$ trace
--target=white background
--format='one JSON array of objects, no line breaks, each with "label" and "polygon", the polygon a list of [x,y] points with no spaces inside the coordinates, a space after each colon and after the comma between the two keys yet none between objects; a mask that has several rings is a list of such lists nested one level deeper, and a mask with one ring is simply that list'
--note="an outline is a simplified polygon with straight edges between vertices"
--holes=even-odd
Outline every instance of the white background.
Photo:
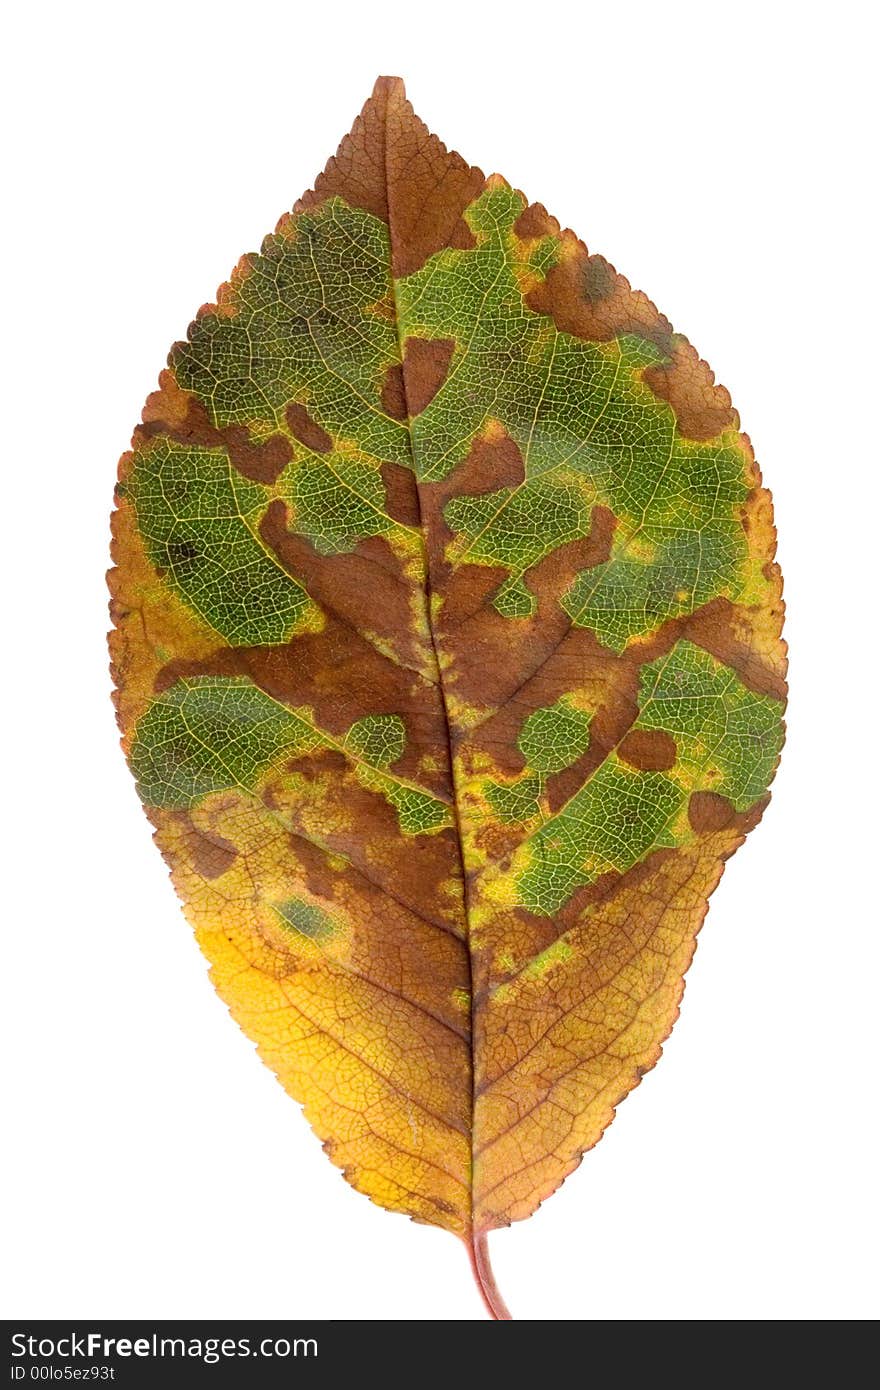
[{"label": "white background", "polygon": [[691,969],[683,1014],[659,1067],[624,1106],[604,1141],[535,1217],[492,1239],[496,1274],[515,1314],[534,1319],[862,1319],[876,1314],[872,1252],[877,1153],[877,492],[878,304],[870,190],[876,179],[869,6],[766,3],[392,3],[97,3],[16,5],[7,19],[3,132],[13,145],[3,225],[2,345],[5,359],[3,748],[7,926],[2,1015],[7,1082],[7,1316],[482,1318],[463,1252],[453,1238],[377,1209],[347,1186],[211,990],[118,751],[104,652],[107,520],[117,461],[171,344],[233,266],[316,176],[381,72],[403,75],[418,113],[475,164],[501,171],[612,260],[688,334],[731,390],[775,494],[790,617],[792,698],[787,751],[767,818],[727,870]]}]

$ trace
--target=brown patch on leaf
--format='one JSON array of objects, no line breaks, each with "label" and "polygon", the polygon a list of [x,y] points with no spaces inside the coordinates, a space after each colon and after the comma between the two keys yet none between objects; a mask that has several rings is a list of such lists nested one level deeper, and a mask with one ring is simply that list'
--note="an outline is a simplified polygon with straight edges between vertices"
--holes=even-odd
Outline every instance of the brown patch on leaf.
[{"label": "brown patch on leaf", "polygon": [[419,527],[421,518],[418,489],[414,473],[410,467],[390,462],[386,462],[381,465],[381,474],[385,490],[385,511],[394,520],[407,527]]},{"label": "brown patch on leaf", "polygon": [[[283,974],[291,973],[291,954],[297,970],[332,969],[334,961],[397,998],[404,1009],[409,1001],[445,1025],[445,1034],[425,1024],[434,1034],[437,1051],[452,1045],[454,1035],[467,1038],[468,1019],[457,1006],[456,994],[467,982],[467,959],[462,939],[463,924],[461,882],[449,852],[458,853],[454,840],[427,845],[402,836],[384,798],[361,788],[349,768],[342,781],[336,768],[313,792],[315,803],[303,799],[295,782],[279,778],[264,802],[279,823],[290,827],[277,863],[269,865],[268,883],[262,887],[259,856],[247,865],[263,898],[277,898],[284,885],[298,897],[304,889],[318,906],[333,915],[341,929],[319,962],[299,955],[295,937],[284,940]],[[349,856],[338,830],[350,812],[347,791],[363,820],[363,835]],[[423,872],[426,891],[421,898],[412,898],[412,865],[415,858]],[[314,839],[313,813],[322,817],[321,844]],[[278,932],[272,932],[267,944],[278,951]],[[397,870],[408,863],[411,869],[405,880]]]},{"label": "brown patch on leaf", "polygon": [[481,927],[479,938],[473,945],[473,994],[477,1016],[483,1017],[489,991],[501,985],[528,961],[552,944],[559,934],[553,919],[533,914],[522,908],[510,908],[496,913]]},{"label": "brown patch on leaf", "polygon": [[[639,712],[638,705],[640,667],[629,655],[600,657],[603,649],[596,643],[597,654],[587,659],[584,678],[596,693],[597,708],[590,725],[590,743],[584,753],[570,766],[548,777],[545,790],[550,812],[555,815],[581,788],[613,750],[617,749]],[[585,654],[590,650],[579,639],[580,629],[572,629],[560,649],[538,672],[521,695],[533,701],[543,690],[556,688],[556,671],[570,668],[571,653],[582,647]]]},{"label": "brown patch on leaf", "polygon": [[542,204],[535,203],[527,206],[519,216],[513,226],[514,234],[522,240],[531,240],[540,238],[550,235],[558,235],[560,230],[558,222],[550,215]]},{"label": "brown patch on leaf", "polygon": [[209,831],[198,826],[186,812],[174,812],[170,817],[179,821],[193,868],[200,876],[208,880],[213,880],[223,875],[237,859],[239,851],[235,845],[215,832]]},{"label": "brown patch on leaf", "polygon": [[595,254],[588,256],[583,268],[582,283],[582,291],[589,303],[597,303],[613,297],[616,289],[617,275],[613,266],[602,255]]},{"label": "brown patch on leaf", "polygon": [[447,802],[452,801],[448,764],[435,756],[447,743],[446,723],[431,654],[420,650],[410,611],[412,586],[403,575],[400,561],[384,537],[367,537],[349,554],[321,556],[308,541],[287,531],[285,505],[278,500],[271,503],[261,524],[260,536],[292,576],[302,583],[325,613],[321,632],[304,632],[292,638],[289,644],[218,649],[202,660],[169,663],[160,671],[155,688],[162,691],[181,678],[197,675],[246,676],[272,697],[291,707],[312,707],[316,724],[337,739],[343,737],[354,722],[368,713],[398,713],[406,725],[406,748],[395,769]]},{"label": "brown patch on leaf", "polygon": [[736,814],[734,806],[725,796],[710,791],[701,791],[691,794],[688,805],[688,818],[692,829],[699,834],[716,832],[725,828],[732,823]]},{"label": "brown patch on leaf", "polygon": [[169,432],[183,427],[187,421],[193,396],[178,385],[173,371],[167,367],[159,374],[159,388],[148,396],[142,412],[142,420],[145,425],[156,425]]},{"label": "brown patch on leaf", "polygon": [[[667,654],[678,640],[685,639],[703,648],[719,661],[733,669],[742,683],[756,693],[785,701],[787,693],[784,661],[778,662],[778,634],[782,616],[781,598],[777,599],[775,608],[768,614],[766,609],[754,610],[733,604],[729,599],[722,597],[712,600],[689,615],[668,620],[641,642],[633,644],[627,654],[641,663],[647,663]],[[768,664],[762,646],[775,657],[775,665]],[[770,632],[764,635],[761,625],[770,622]],[[765,637],[760,646],[756,640],[756,635]]]},{"label": "brown patch on leaf", "polygon": [[[617,659],[606,670],[600,704],[590,726],[590,745],[575,763],[548,778],[546,791],[550,812],[555,814],[572,798],[618,745],[622,737],[638,715],[639,667],[627,659]],[[531,685],[540,690],[554,673],[555,662],[551,662],[536,676]],[[573,647],[577,629],[570,634]]]},{"label": "brown patch on leaf", "polygon": [[172,370],[166,369],[160,376],[160,389],[149,396],[143,411],[143,423],[136,428],[134,438],[135,445],[161,435],[181,444],[199,447],[225,449],[232,463],[242,475],[253,481],[268,485],[273,485],[293,455],[290,443],[282,434],[274,435],[263,441],[253,441],[246,426],[237,425],[218,428],[213,424],[203,403],[194,395],[180,389]]},{"label": "brown patch on leaf", "polygon": [[400,833],[397,813],[382,794],[349,782],[344,788],[337,784],[336,793],[340,815],[348,818],[348,827],[333,828],[327,836],[328,847],[343,853],[355,862],[360,859],[368,871],[412,911],[421,915],[429,903],[432,921],[445,921],[461,930],[460,901],[446,891],[448,887],[460,883],[460,850],[455,832],[449,828],[432,835],[410,836]]},{"label": "brown patch on leaf", "polygon": [[525,465],[518,444],[500,427],[488,431],[474,440],[467,456],[450,477],[450,496],[472,496],[503,489],[517,487],[525,482]]},{"label": "brown patch on leaf", "polygon": [[601,701],[590,725],[590,746],[572,766],[547,777],[546,793],[550,809],[554,813],[564,805],[609,754],[638,715],[639,666],[604,650],[590,631],[571,628],[550,651],[542,644],[532,651],[525,642],[503,673],[499,673],[498,709],[465,734],[462,749],[477,749],[489,754],[498,767],[512,774],[521,770],[523,760],[516,747],[516,738],[525,715],[554,703],[564,694],[571,691],[578,681],[598,694]]},{"label": "brown patch on leaf", "polygon": [[342,774],[348,765],[345,754],[336,749],[324,746],[294,757],[285,764],[285,771],[296,773],[310,783],[316,781],[319,776],[330,774]]},{"label": "brown patch on leaf", "polygon": [[643,371],[643,378],[654,394],[670,405],[676,416],[679,432],[683,437],[704,442],[717,437],[724,430],[738,424],[738,418],[726,388],[715,383],[714,373],[685,339],[676,337],[670,363],[650,366]]},{"label": "brown patch on leaf", "polygon": [[425,339],[417,337],[407,337],[404,347],[403,374],[406,403],[410,417],[418,416],[433,400],[446,378],[450,361],[456,345],[455,339]]},{"label": "brown patch on leaf", "polygon": [[736,832],[737,839],[721,852],[722,860],[729,858],[745,837],[760,821],[770,801],[770,792],[768,791],[744,811],[736,813],[731,825],[731,829]]},{"label": "brown patch on leaf", "polygon": [[590,256],[585,247],[568,231],[561,236],[561,253],[559,262],[551,268],[544,280],[526,295],[526,304],[535,311],[550,316],[559,329],[589,341],[607,342],[625,333],[635,334],[666,348],[670,343],[671,326],[644,294],[633,290],[627,281],[602,257]]},{"label": "brown patch on leaf", "polygon": [[[526,963],[555,943],[563,935],[577,930],[589,919],[600,915],[604,907],[620,896],[636,893],[658,873],[675,852],[670,849],[659,849],[652,852],[623,873],[607,872],[592,883],[578,888],[567,902],[550,918],[521,908],[504,911],[490,921],[481,937],[476,973],[478,982],[475,998],[482,1000],[489,989],[495,988],[518,973]],[[604,959],[601,943],[597,943],[593,972],[592,988],[599,983],[601,973],[614,965],[613,959]],[[631,954],[633,944],[621,939],[620,949]],[[499,969],[499,959],[504,959],[505,965]]]},{"label": "brown patch on leaf", "polygon": [[284,645],[216,649],[209,657],[168,662],[156,677],[155,692],[160,694],[178,680],[204,675],[246,677],[276,700],[292,708],[307,707],[314,711],[315,724],[341,742],[353,723],[367,714],[397,713],[405,722],[407,743],[404,758],[396,767],[418,781],[439,798],[451,803],[451,782],[445,761],[435,771],[426,771],[447,739],[446,726],[437,688],[414,671],[391,660],[342,620],[329,614],[321,633],[302,633]]},{"label": "brown patch on leaf", "polygon": [[311,451],[322,454],[330,452],[333,442],[331,437],[310,415],[304,406],[298,403],[292,403],[286,407],[285,417],[289,428],[296,439]]},{"label": "brown patch on leaf", "polygon": [[[444,586],[450,568],[444,554],[454,535],[444,519],[443,509],[452,497],[477,495],[519,485],[525,480],[525,468],[521,453],[515,442],[497,422],[490,422],[481,436],[474,439],[468,454],[446,477],[436,482],[424,482],[419,485],[420,508],[428,557],[432,591],[444,594],[445,603],[450,602]],[[498,576],[495,588],[507,578],[507,570],[493,571]],[[476,581],[477,588],[483,588],[485,581],[481,575]]]},{"label": "brown patch on leaf", "polygon": [[591,745],[571,765],[552,774],[547,778],[545,793],[550,812],[555,815],[580,789],[596,767],[595,741],[591,739]]},{"label": "brown patch on leaf", "polygon": [[408,419],[407,402],[404,386],[403,369],[401,363],[393,363],[387,369],[380,394],[380,398],[383,410],[392,418],[399,421]]},{"label": "brown patch on leaf", "polygon": [[[498,708],[516,696],[519,721],[524,717],[518,696],[537,670],[541,672],[553,657],[564,684],[555,676],[546,683],[557,692],[549,699],[545,688],[532,708],[548,704],[582,683],[583,674],[578,665],[599,645],[584,629],[572,629],[571,619],[558,602],[581,570],[605,561],[609,553],[616,518],[606,507],[595,507],[589,537],[560,545],[525,573],[524,580],[537,599],[535,614],[522,619],[502,616],[488,601],[508,574],[505,569],[464,564],[454,570],[442,584],[436,585],[444,600],[436,624],[442,650],[448,654],[447,680],[457,697],[479,708]],[[603,652],[601,663],[607,664],[608,654]]]},{"label": "brown patch on leaf", "polygon": [[[375,917],[373,928],[399,904],[419,920],[461,932],[461,887],[459,845],[452,829],[429,835],[412,836],[401,833],[397,813],[384,794],[362,786],[351,763],[334,749],[318,749],[292,759],[264,790],[265,803],[308,843],[317,838],[326,849],[309,855],[309,890],[319,896],[331,899],[338,895],[337,883],[340,872],[326,864],[325,852],[343,856],[365,879],[358,887],[358,898],[373,899],[369,915]],[[297,789],[296,775],[306,777],[311,787],[306,798]],[[370,890],[379,889],[384,902]],[[351,871],[343,866],[342,879]]]},{"label": "brown patch on leaf", "polygon": [[474,845],[496,866],[506,870],[509,866],[509,855],[523,840],[523,827],[515,824],[503,824],[487,822],[476,831],[473,836]]},{"label": "brown patch on leaf", "polygon": [[666,771],[674,766],[677,755],[677,749],[675,741],[669,734],[661,730],[635,729],[628,733],[619,746],[617,751],[620,758],[631,767],[644,771]]},{"label": "brown patch on leaf", "polygon": [[[386,173],[387,125],[389,97],[399,79],[379,78],[376,83],[372,94],[353,124],[352,128],[315,182],[314,190],[310,190],[295,204],[294,213],[317,205],[329,198],[338,196],[351,206],[368,212],[388,223],[389,217]],[[283,234],[288,231],[291,221],[289,216],[281,220],[278,231]]]},{"label": "brown patch on leaf", "polygon": [[524,581],[537,597],[539,610],[546,612],[551,605],[557,605],[579,574],[585,570],[607,562],[610,558],[613,535],[617,524],[616,517],[606,506],[593,507],[591,518],[591,528],[587,537],[575,539],[558,545],[523,574]]},{"label": "brown patch on leaf", "polygon": [[[698,610],[682,623],[681,635],[705,649],[718,660],[733,668],[744,685],[756,693],[782,700],[786,700],[787,690],[784,668],[769,666],[755,644],[751,610],[738,607],[725,598],[719,598]],[[778,615],[780,627],[782,613],[780,601]],[[761,614],[755,613],[755,620],[761,619]]]},{"label": "brown patch on leaf", "polygon": [[317,180],[314,189],[296,204],[295,212],[336,196],[385,220],[390,226],[393,269],[398,278],[420,269],[431,255],[446,247],[466,248],[475,242],[462,214],[477,197],[485,185],[481,171],[468,165],[458,154],[448,151],[415,114],[406,98],[403,83],[397,78],[381,77],[350,132]]},{"label": "brown patch on leaf", "polygon": [[402,561],[384,536],[363,537],[351,552],[323,555],[306,539],[287,530],[287,506],[277,498],[269,506],[260,524],[260,536],[288,572],[300,583],[325,613],[332,614],[359,634],[373,634],[387,642],[400,661],[418,667],[423,654],[419,649],[413,627],[411,606],[413,585],[404,572]]},{"label": "brown patch on leaf", "polygon": [[483,191],[485,181],[481,170],[470,166],[456,153],[448,150],[414,113],[400,80],[393,80],[388,96],[386,166],[387,170],[393,271],[398,278],[415,273],[434,254],[447,247],[465,249],[474,246],[474,237],[463,216],[465,210]]},{"label": "brown patch on leaf", "polygon": [[229,426],[223,433],[231,461],[240,473],[252,481],[271,486],[275,483],[292,456],[289,442],[282,435],[275,435],[262,442],[252,443],[245,428],[240,426]]},{"label": "brown patch on leaf", "polygon": [[448,635],[464,626],[481,613],[508,576],[508,571],[505,567],[476,564],[462,564],[455,570],[443,591],[443,605],[436,625],[442,637],[444,650],[449,650],[453,644],[448,641]]},{"label": "brown patch on leaf", "polygon": [[718,660],[732,667],[745,685],[756,693],[766,695],[784,701],[787,696],[787,686],[783,670],[771,668],[763,659],[762,654],[752,644],[753,637],[748,610],[745,615],[726,599],[720,599],[693,615],[684,627],[684,635],[708,651]]}]

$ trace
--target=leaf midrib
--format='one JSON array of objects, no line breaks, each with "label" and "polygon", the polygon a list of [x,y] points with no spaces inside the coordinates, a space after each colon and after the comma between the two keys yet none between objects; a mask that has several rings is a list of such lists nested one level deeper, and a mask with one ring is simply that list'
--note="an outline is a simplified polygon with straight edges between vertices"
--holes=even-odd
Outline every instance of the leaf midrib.
[{"label": "leaf midrib", "polygon": [[444,678],[431,609],[432,586],[412,431],[412,416],[409,406],[404,359],[404,347],[401,331],[401,313],[393,261],[393,251],[395,234],[391,184],[388,166],[388,114],[387,109],[383,132],[383,154],[389,240],[388,270],[394,310],[394,322],[406,415],[407,437],[419,520],[418,525],[424,556],[424,581],[423,592],[425,617],[437,674],[437,687],[440,698],[446,735],[446,749],[451,795],[451,808],[462,887],[462,908],[464,920],[464,942],[468,975],[470,1084],[468,1140],[470,1163],[466,1186],[469,1199],[467,1238],[472,1246],[474,1239],[474,1188],[476,1077],[474,1041],[476,1014],[468,880],[464,856],[464,847],[455,762],[452,746],[451,725]]}]

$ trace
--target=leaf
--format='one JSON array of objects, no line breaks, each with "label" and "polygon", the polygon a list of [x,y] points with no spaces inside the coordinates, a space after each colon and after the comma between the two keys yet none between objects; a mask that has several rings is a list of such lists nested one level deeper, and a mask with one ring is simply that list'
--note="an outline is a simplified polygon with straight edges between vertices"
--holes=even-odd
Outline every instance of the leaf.
[{"label": "leaf", "polygon": [[486,1232],[530,1215],[599,1139],[619,1103],[656,1061],[676,1017],[698,930],[725,862],[761,816],[781,746],[785,664],[771,503],[729,397],[691,347],[612,267],[496,175],[487,179],[427,133],[396,79],[383,79],[314,188],[233,274],[174,349],[121,466],[114,526],[112,654],[123,740],[140,792],[220,994],[353,1185],[378,1203],[462,1236],[493,1315],[507,1316],[487,1266]]}]

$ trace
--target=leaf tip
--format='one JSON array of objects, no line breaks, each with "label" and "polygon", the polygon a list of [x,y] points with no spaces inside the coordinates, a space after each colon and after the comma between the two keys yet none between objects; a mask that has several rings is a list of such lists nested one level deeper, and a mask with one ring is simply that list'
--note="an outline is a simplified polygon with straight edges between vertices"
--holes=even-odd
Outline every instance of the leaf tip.
[{"label": "leaf tip", "polygon": [[397,98],[402,101],[406,100],[406,94],[404,82],[400,77],[391,75],[381,75],[376,78],[372,93],[372,100],[388,103],[392,98]]}]

